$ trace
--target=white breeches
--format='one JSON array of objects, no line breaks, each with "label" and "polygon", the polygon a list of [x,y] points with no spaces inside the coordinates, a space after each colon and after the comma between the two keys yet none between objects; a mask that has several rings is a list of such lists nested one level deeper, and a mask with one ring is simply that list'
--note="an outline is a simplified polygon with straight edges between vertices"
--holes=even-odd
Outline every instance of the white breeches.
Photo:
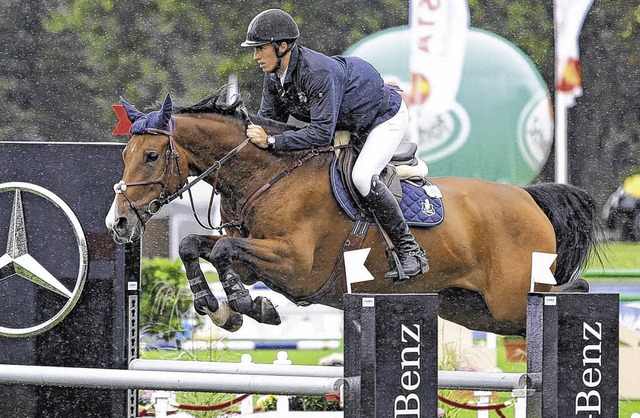
[{"label": "white breeches", "polygon": [[370,191],[372,176],[380,173],[390,161],[403,138],[408,128],[409,118],[408,110],[406,104],[402,101],[401,106],[397,114],[390,119],[382,123],[371,130],[355,163],[352,173],[353,182],[356,188],[362,196],[367,196]]}]

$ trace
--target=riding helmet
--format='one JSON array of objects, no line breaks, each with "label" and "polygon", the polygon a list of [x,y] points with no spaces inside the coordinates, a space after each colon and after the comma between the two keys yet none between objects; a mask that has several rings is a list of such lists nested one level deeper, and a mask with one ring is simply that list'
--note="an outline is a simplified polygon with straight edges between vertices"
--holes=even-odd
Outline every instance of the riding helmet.
[{"label": "riding helmet", "polygon": [[299,29],[293,18],[287,13],[279,9],[270,9],[262,12],[255,16],[248,26],[246,40],[240,45],[244,47],[254,47],[281,41],[295,41],[300,35]]}]

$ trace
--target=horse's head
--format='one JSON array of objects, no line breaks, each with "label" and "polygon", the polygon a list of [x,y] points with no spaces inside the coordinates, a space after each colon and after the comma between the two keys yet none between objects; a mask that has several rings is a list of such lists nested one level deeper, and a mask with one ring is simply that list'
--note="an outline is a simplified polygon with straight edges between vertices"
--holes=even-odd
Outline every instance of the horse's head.
[{"label": "horse's head", "polygon": [[161,109],[146,114],[137,110],[121,98],[121,102],[131,123],[130,133],[133,135],[123,151],[124,169],[121,181],[114,185],[116,195],[105,221],[106,225],[117,243],[128,243],[138,238],[143,234],[145,224],[171,197],[187,180],[188,169],[186,158],[180,158],[181,151],[173,140],[174,122],[172,115],[173,107],[171,97],[167,95]]}]

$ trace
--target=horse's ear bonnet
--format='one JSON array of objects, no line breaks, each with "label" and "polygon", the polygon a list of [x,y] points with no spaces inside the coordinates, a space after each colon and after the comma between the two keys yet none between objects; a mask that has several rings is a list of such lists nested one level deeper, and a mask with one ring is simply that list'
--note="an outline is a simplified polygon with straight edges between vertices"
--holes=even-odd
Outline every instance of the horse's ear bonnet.
[{"label": "horse's ear bonnet", "polygon": [[155,129],[165,131],[170,131],[170,123],[173,111],[173,103],[170,94],[167,94],[160,110],[144,114],[128,103],[120,96],[120,101],[126,111],[128,117],[132,124],[130,131],[131,134],[157,134],[157,132],[149,131],[149,129]]}]

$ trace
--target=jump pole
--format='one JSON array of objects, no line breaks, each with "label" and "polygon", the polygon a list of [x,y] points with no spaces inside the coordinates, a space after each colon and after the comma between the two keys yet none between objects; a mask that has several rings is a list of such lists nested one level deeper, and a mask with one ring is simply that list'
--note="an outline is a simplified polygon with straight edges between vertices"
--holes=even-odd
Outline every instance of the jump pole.
[{"label": "jump pole", "polygon": [[317,377],[342,378],[343,374],[343,368],[330,366],[286,365],[247,363],[212,362],[190,361],[162,360],[134,359],[129,364],[129,370],[162,371],[185,372],[200,373],[223,374],[252,375],[285,376],[294,377]]},{"label": "jump pole", "polygon": [[[344,368],[335,366],[277,365],[268,364],[188,361],[136,359],[130,362],[129,369],[134,370],[184,372],[197,373],[257,375],[300,377],[325,377],[342,378],[344,374]],[[523,389],[526,385],[527,377],[525,373],[464,372],[449,371],[438,371],[437,376],[439,389],[461,390],[510,391],[514,389]]]},{"label": "jump pole", "polygon": [[0,365],[0,380],[1,384],[111,389],[138,389],[228,393],[238,393],[292,395],[316,395],[339,394],[344,379],[336,377],[305,377],[227,374],[215,374],[180,372],[85,368],[18,365]]},{"label": "jump pole", "polygon": [[[300,376],[274,375],[273,366],[265,367],[261,375],[251,374],[237,366],[234,373],[210,373],[212,365],[199,366],[199,370],[194,372],[158,370],[133,370],[17,365],[0,365],[0,380],[2,384],[114,389],[140,389],[292,395],[323,395],[345,391],[345,417],[429,417],[435,414],[438,384],[455,389],[487,389],[501,385],[506,389],[523,388],[524,375],[459,372],[437,372],[437,294],[385,295],[345,295],[345,360],[344,377],[316,377],[322,372],[319,367],[297,366],[298,371],[283,369],[282,373],[296,373]],[[534,293],[529,296],[527,316],[528,361],[526,378],[527,416],[532,418],[585,417],[609,417],[618,415],[618,323],[619,307],[618,294]],[[144,361],[133,361],[132,367],[146,367]]]}]

